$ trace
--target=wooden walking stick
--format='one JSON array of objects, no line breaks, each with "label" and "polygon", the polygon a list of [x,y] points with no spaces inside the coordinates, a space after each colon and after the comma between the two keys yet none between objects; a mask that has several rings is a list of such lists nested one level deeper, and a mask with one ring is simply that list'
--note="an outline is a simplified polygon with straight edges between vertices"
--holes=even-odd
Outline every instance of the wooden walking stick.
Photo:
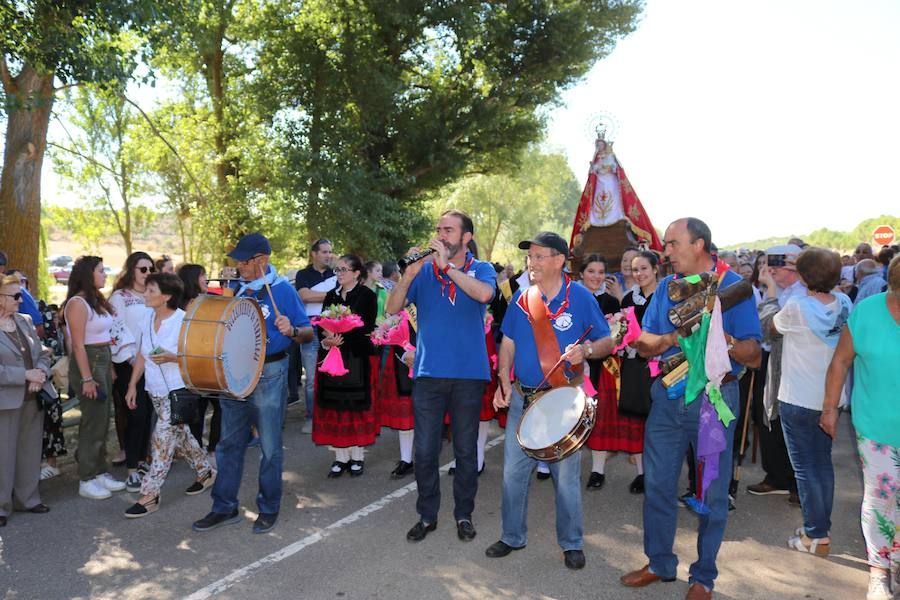
[{"label": "wooden walking stick", "polygon": [[747,403],[745,410],[741,439],[740,451],[738,455],[738,459],[733,478],[735,482],[740,482],[741,470],[745,448],[752,402],[756,371],[751,371],[751,377]]}]

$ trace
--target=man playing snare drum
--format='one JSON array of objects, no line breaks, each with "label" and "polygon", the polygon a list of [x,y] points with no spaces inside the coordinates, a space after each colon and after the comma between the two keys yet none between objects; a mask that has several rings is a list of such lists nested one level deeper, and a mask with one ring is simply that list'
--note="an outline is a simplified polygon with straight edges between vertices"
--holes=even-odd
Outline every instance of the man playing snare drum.
[{"label": "man playing snare drum", "polygon": [[245,400],[221,399],[222,420],[221,437],[216,449],[218,473],[212,492],[213,504],[211,512],[193,524],[194,531],[206,531],[222,525],[240,522],[238,496],[247,444],[250,439],[252,424],[259,433],[261,458],[259,468],[258,516],[253,527],[253,533],[264,533],[274,528],[281,502],[283,459],[282,434],[287,393],[288,351],[292,340],[297,343],[309,342],[313,334],[310,322],[292,285],[269,264],[271,249],[268,239],[256,232],[242,237],[228,256],[236,261],[241,280],[235,296],[255,298],[262,310],[266,326],[266,355],[262,375],[255,389]]},{"label": "man playing snare drum", "polygon": [[[520,290],[513,296],[502,325],[503,339],[499,354],[499,385],[494,401],[495,408],[509,407],[507,433],[505,441],[502,504],[502,537],[487,549],[486,555],[493,558],[506,556],[512,551],[524,548],[527,540],[527,497],[530,480],[538,461],[524,453],[517,440],[516,434],[526,403],[532,400],[537,392],[560,385],[577,384],[583,379],[570,371],[560,378],[563,372],[560,368],[549,377],[550,383],[537,388],[561,355],[572,365],[578,365],[587,357],[599,358],[611,354],[613,347],[609,327],[591,292],[577,282],[572,282],[563,269],[568,257],[568,244],[556,233],[542,232],[530,240],[520,242],[519,248],[528,251],[527,264],[534,292]],[[577,451],[565,459],[549,464],[556,492],[556,520],[557,540],[564,553],[564,564],[571,569],[582,569],[585,564],[583,549],[583,518],[581,500],[581,453]],[[514,362],[517,382],[512,386],[509,372]],[[588,327],[592,328],[584,343],[576,343]]]}]

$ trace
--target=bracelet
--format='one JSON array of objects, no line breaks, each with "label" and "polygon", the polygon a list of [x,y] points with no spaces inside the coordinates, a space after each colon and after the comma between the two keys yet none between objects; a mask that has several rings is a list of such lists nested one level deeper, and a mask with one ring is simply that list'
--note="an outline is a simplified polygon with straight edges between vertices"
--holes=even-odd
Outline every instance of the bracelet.
[{"label": "bracelet", "polygon": [[93,382],[94,380],[92,376],[89,376],[85,378],[84,377],[81,379],[82,383],[84,383]]}]

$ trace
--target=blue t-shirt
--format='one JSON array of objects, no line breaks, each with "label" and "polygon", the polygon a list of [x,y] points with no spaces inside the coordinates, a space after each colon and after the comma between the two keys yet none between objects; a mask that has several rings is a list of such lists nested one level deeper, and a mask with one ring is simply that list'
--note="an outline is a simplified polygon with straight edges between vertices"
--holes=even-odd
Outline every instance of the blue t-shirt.
[{"label": "blue t-shirt", "polygon": [[[414,369],[415,377],[448,378],[486,380],[491,379],[484,329],[484,320],[486,305],[471,298],[457,286],[454,305],[449,301],[449,289],[442,290],[442,284],[436,279],[432,265],[427,263],[416,276],[407,293],[407,299],[416,305],[418,327]],[[466,274],[496,289],[496,271],[490,263],[474,260]]]},{"label": "blue t-shirt", "polygon": [[[723,312],[723,330],[738,340],[754,339],[760,341],[762,337],[759,319],[754,300],[752,296]],[[642,330],[652,334],[661,335],[674,331],[676,327],[669,321],[668,311],[679,303],[670,300],[667,292],[669,283],[674,277],[670,275],[661,280],[647,308],[642,321]],[[741,277],[729,269],[722,278],[720,284],[721,289],[742,281]],[[732,374],[738,375],[744,367],[732,360]],[[680,351],[676,345],[663,353],[663,359]]]},{"label": "blue t-shirt", "polygon": [[44,324],[43,316],[39,310],[35,301],[28,291],[28,290],[21,286],[20,290],[22,294],[22,301],[19,307],[19,313],[29,315],[32,319],[33,325],[37,327]]},{"label": "blue t-shirt", "polygon": [[[264,287],[257,292],[247,288],[241,296],[255,298],[258,302],[265,318],[267,338],[266,355],[271,355],[288,349],[293,342],[290,338],[282,335],[274,324],[276,317],[268,291]],[[271,286],[271,290],[281,314],[287,317],[294,327],[311,327],[310,321],[295,289],[284,280]]]},{"label": "blue t-shirt", "polygon": [[[593,341],[610,335],[610,329],[597,301],[591,292],[578,282],[571,282],[569,292],[569,307],[550,322],[559,344],[560,354],[565,351],[566,346],[575,343],[589,326],[594,326],[586,339]],[[524,290],[518,290],[512,298],[501,328],[503,335],[510,338],[515,344],[514,360],[516,377],[523,386],[536,387],[544,377],[535,342],[533,328],[524,310],[518,305],[518,301]],[[566,294],[566,287],[564,284],[548,306],[551,314],[556,313],[564,301]],[[541,296],[546,304],[547,299]]]}]

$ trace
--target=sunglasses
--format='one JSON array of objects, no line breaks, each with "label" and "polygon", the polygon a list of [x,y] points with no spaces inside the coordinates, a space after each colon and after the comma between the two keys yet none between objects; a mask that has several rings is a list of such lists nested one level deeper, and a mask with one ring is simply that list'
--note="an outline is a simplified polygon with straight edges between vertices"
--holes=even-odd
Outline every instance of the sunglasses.
[{"label": "sunglasses", "polygon": [[21,300],[22,296],[22,292],[18,292],[14,294],[0,294],[0,295],[10,297],[17,301]]},{"label": "sunglasses", "polygon": [[356,270],[346,267],[338,267],[332,270],[336,273],[354,272]]},{"label": "sunglasses", "polygon": [[155,273],[157,269],[153,266],[147,267],[148,266],[143,266],[141,267],[135,267],[143,274],[147,273],[148,271],[151,273]]}]

